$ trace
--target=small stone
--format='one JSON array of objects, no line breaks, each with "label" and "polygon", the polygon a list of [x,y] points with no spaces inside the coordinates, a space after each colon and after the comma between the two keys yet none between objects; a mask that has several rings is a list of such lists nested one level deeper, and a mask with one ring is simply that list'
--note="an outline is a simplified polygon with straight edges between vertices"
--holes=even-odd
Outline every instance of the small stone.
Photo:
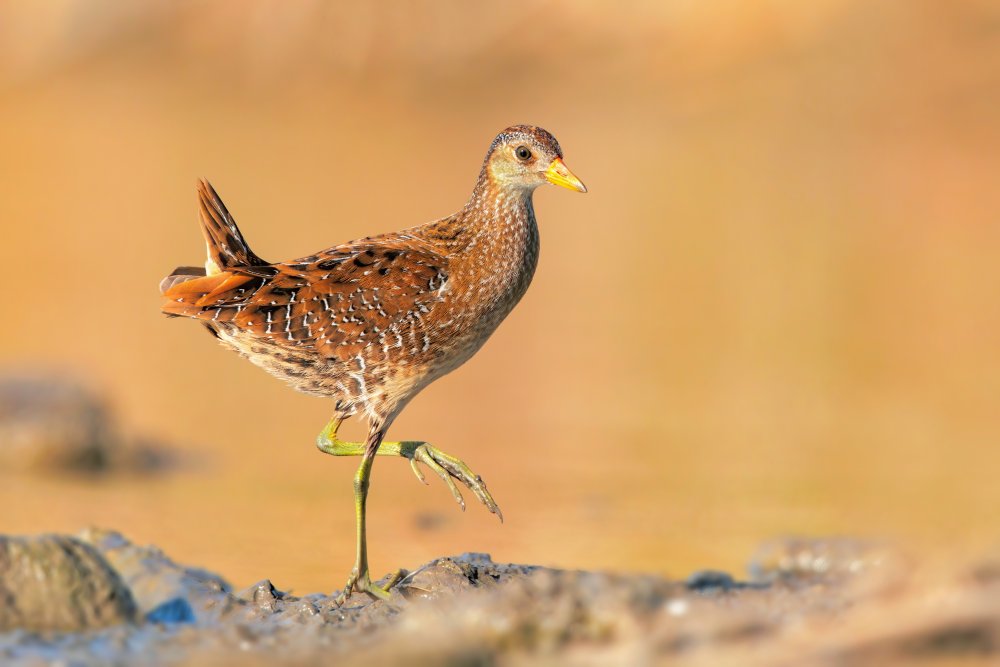
[{"label": "small stone", "polygon": [[703,593],[721,591],[728,591],[732,589],[737,585],[733,577],[729,574],[723,571],[711,570],[703,570],[691,574],[687,579],[685,584],[688,589],[696,592]]},{"label": "small stone", "polygon": [[239,592],[236,596],[241,599],[251,603],[258,607],[266,608],[273,611],[278,601],[284,597],[284,593],[277,590],[269,579],[264,579],[254,584]]},{"label": "small stone", "polygon": [[153,623],[175,624],[184,623],[194,623],[196,619],[194,611],[189,603],[184,598],[175,598],[161,604],[146,615],[146,621]]}]

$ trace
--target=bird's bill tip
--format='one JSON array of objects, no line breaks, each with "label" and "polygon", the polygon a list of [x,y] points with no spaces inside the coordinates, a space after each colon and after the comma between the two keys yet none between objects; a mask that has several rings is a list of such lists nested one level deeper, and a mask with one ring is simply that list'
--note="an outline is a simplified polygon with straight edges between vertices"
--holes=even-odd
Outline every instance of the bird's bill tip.
[{"label": "bird's bill tip", "polygon": [[572,190],[583,193],[587,192],[586,186],[566,167],[561,158],[556,158],[544,173],[546,180],[553,184]]}]

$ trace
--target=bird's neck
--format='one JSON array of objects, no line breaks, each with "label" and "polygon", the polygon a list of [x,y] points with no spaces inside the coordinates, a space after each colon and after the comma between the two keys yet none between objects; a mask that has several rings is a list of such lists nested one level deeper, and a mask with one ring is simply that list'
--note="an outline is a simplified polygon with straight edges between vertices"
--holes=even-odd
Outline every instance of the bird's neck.
[{"label": "bird's neck", "polygon": [[525,259],[537,259],[538,233],[532,201],[533,189],[503,187],[482,178],[462,212],[470,242],[466,251],[502,270],[507,269],[512,271],[523,270]]},{"label": "bird's neck", "polygon": [[539,238],[532,202],[532,190],[499,186],[488,179],[481,178],[467,204],[455,215],[426,227],[432,241],[449,255],[449,271],[458,281],[477,291],[488,300],[514,301],[511,306],[520,298],[532,278],[538,258]]}]

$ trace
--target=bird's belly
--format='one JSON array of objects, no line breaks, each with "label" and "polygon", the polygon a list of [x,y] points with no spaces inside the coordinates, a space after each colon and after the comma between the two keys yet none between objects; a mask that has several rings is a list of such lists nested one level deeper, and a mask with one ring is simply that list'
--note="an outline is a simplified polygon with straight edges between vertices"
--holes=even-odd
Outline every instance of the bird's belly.
[{"label": "bird's belly", "polygon": [[371,344],[350,360],[324,359],[311,348],[297,348],[278,344],[274,340],[223,326],[218,327],[216,332],[221,343],[299,391],[307,394],[335,399],[337,411],[345,415],[363,412],[372,416],[396,413],[425,387],[464,364],[479,350],[509,311],[494,312],[471,318],[468,313],[457,313],[453,319],[444,318],[415,327],[403,327],[386,338],[383,345]]},{"label": "bird's belly", "polygon": [[246,332],[232,331],[220,327],[217,331],[219,341],[225,346],[234,350],[254,364],[301,392],[321,397],[346,398],[349,392],[339,390],[337,385],[341,383],[336,375],[329,372],[330,363],[317,357],[315,353],[276,344],[269,339],[255,336]]}]

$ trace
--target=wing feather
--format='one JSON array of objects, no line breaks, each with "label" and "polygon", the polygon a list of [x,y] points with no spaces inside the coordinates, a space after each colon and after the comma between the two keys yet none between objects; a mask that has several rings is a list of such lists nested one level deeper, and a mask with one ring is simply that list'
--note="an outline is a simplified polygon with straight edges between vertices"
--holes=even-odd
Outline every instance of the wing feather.
[{"label": "wing feather", "polygon": [[424,316],[440,299],[441,289],[448,279],[447,258],[403,234],[366,239],[335,247],[312,256],[285,263],[248,267],[230,267],[220,273],[179,283],[166,290],[165,312],[218,322],[227,322],[239,329],[284,345],[309,348],[327,358],[350,359],[374,343],[383,344],[387,337],[394,341],[401,326]]}]

